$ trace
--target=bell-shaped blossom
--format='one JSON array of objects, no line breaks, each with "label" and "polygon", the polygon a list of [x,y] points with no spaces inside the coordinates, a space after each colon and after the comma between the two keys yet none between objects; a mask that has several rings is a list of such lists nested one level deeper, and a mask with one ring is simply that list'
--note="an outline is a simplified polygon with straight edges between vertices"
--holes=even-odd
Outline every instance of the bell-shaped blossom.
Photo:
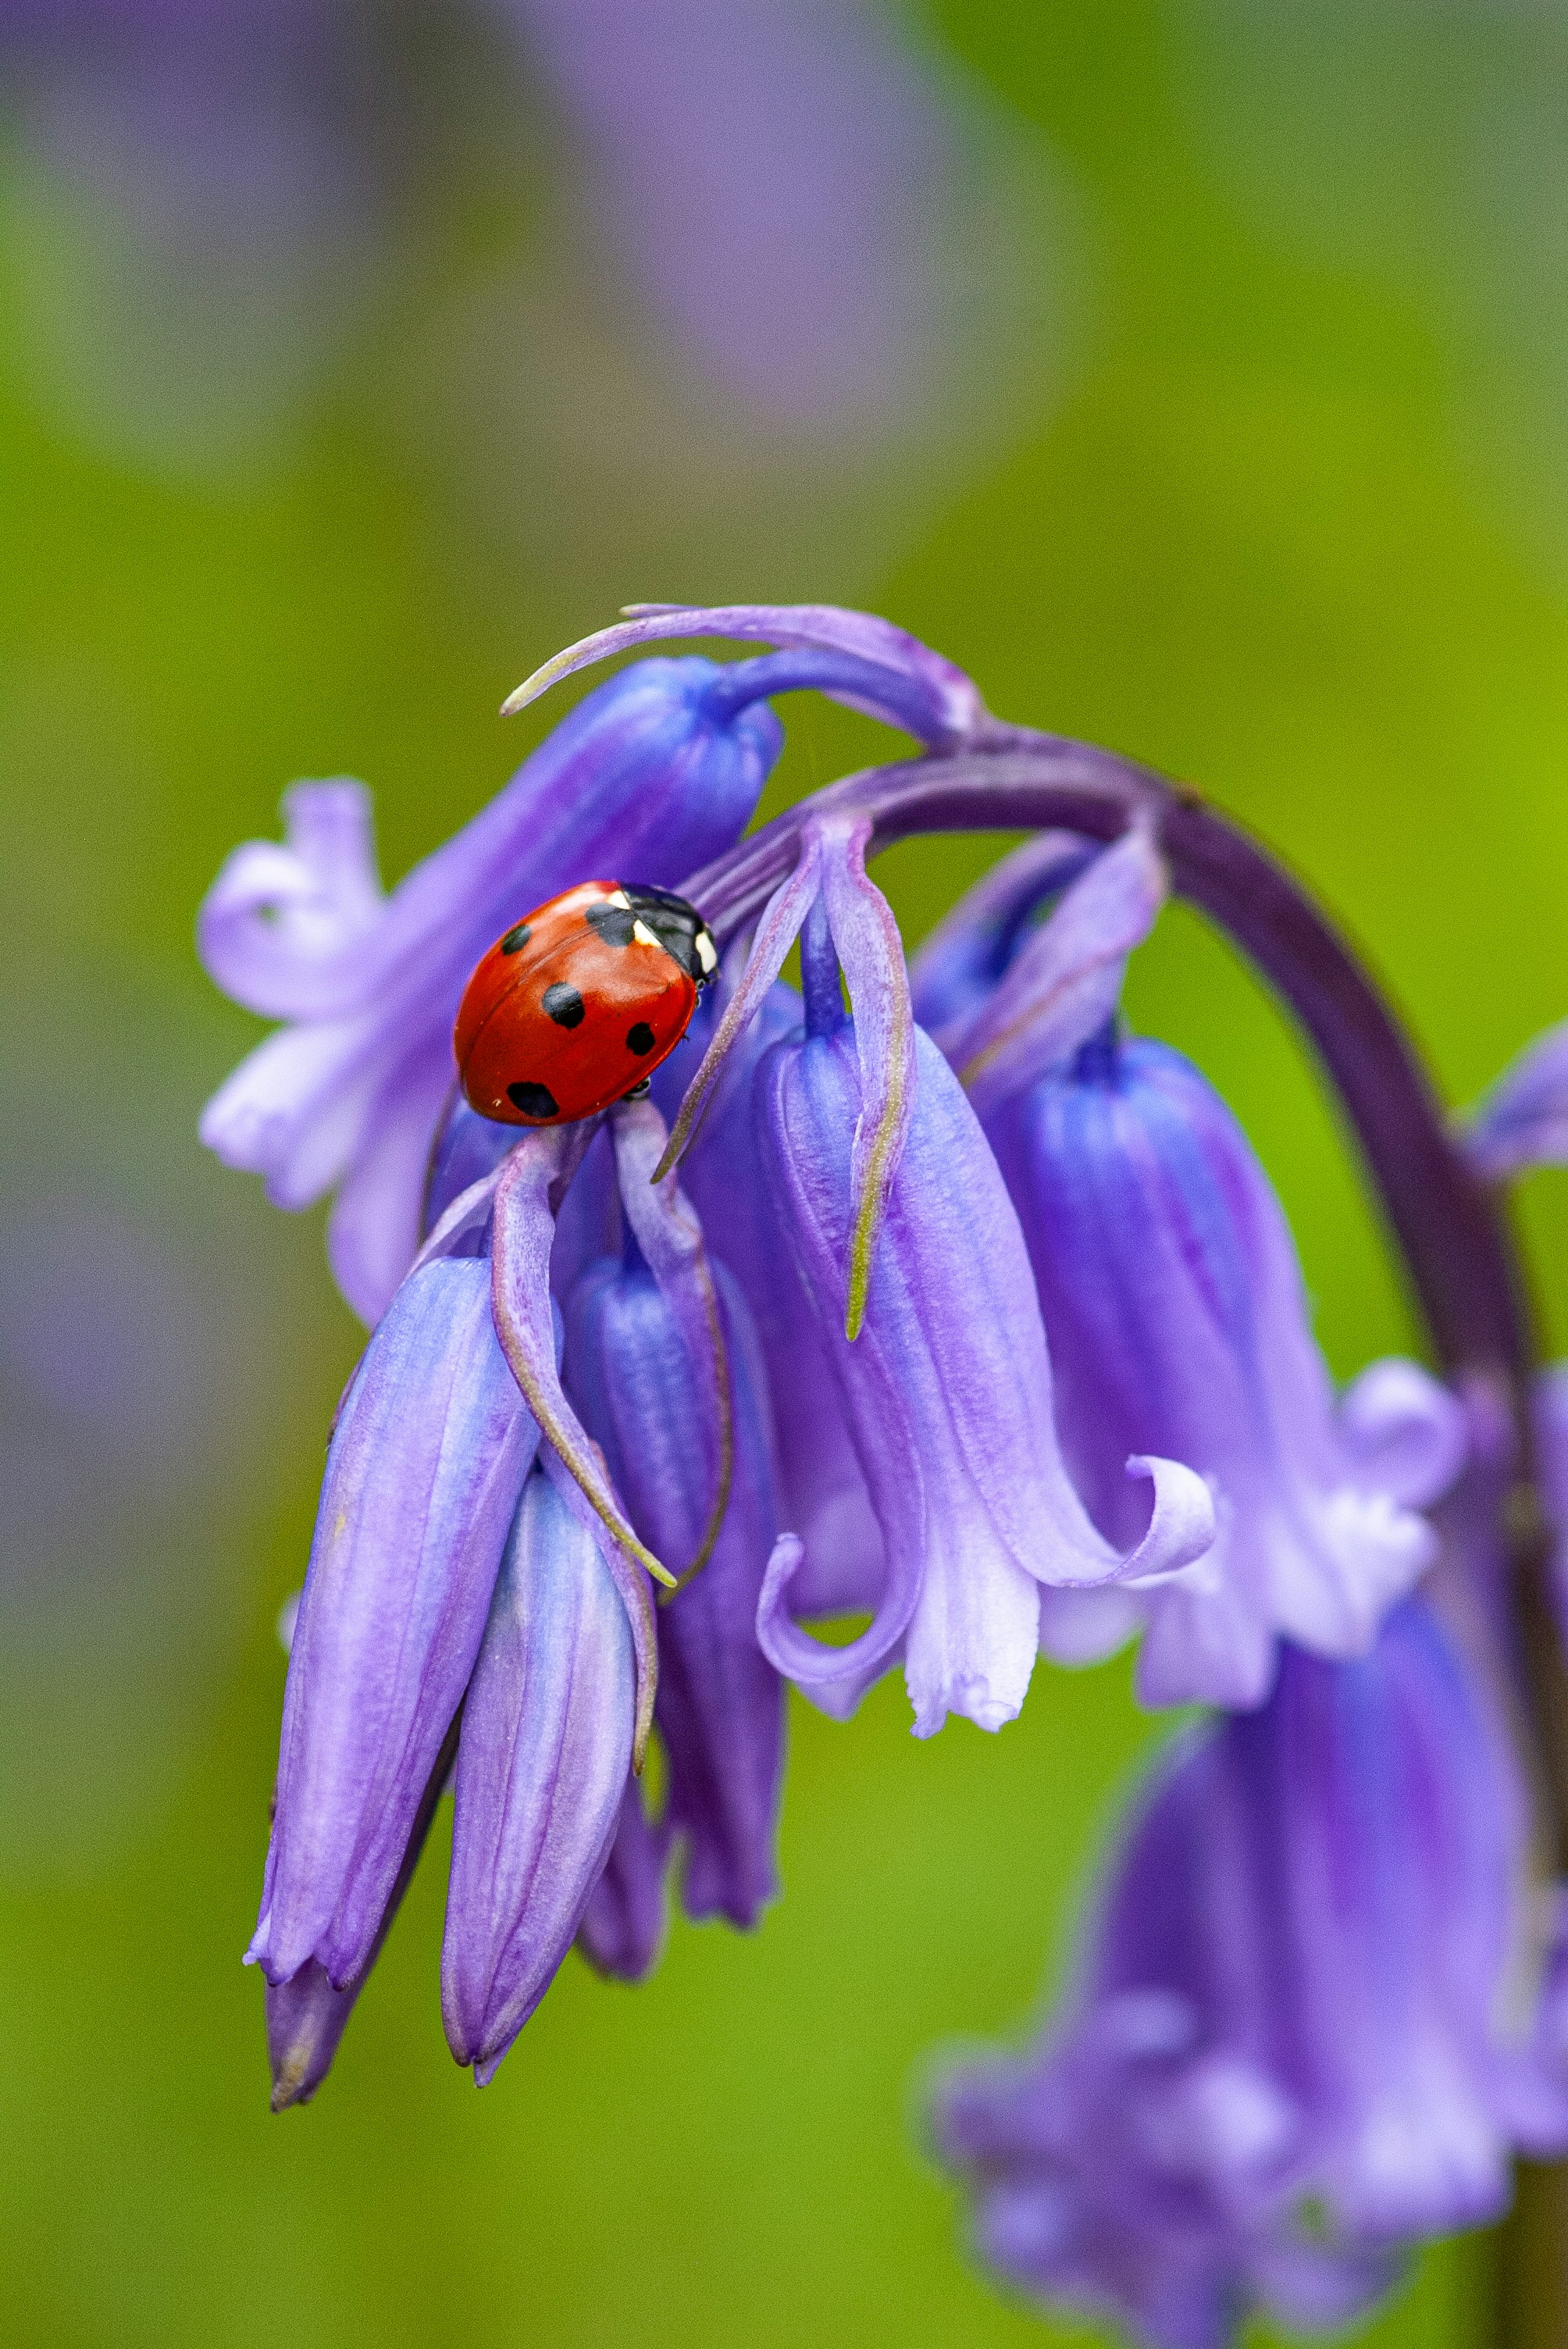
[{"label": "bell-shaped blossom", "polygon": [[253,842],[230,857],[201,911],[198,944],[211,977],[247,1009],[288,1023],[251,1054],[207,1105],[201,1137],[228,1164],[263,1174],[274,1204],[298,1209],[338,1186],[327,1237],[335,1273],[348,1299],[367,1321],[379,1316],[415,1253],[425,1175],[439,1115],[455,1080],[450,1028],[471,967],[511,921],[574,882],[600,874],[673,885],[739,837],[781,744],[781,728],[763,699],[773,683],[694,657],[649,659],[624,671],[586,698],[537,750],[494,801],[384,898],[375,870],[367,792],[352,781],[298,785],[284,798],[287,845]]},{"label": "bell-shaped blossom", "polygon": [[1384,1615],[1431,1563],[1436,1537],[1418,1511],[1448,1488],[1464,1454],[1464,1415],[1449,1393],[1410,1362],[1375,1364],[1338,1403],[1311,1330],[1294,1243],[1274,1192],[1234,1117],[1202,1074],[1170,1047],[1121,1034],[1112,1015],[1123,961],[1159,908],[1151,847],[1130,837],[1074,882],[1043,927],[1020,933],[990,993],[944,1026],[943,1043],[975,1100],[1022,1222],[1057,1374],[1057,1424],[1074,1482],[1103,1535],[1124,1544],[1138,1527],[1127,1460],[1153,1453],[1181,1460],[1208,1479],[1215,1497],[1219,1536],[1201,1567],[1157,1589],[1047,1598],[1042,1611],[1042,1643],[1065,1661],[1107,1652],[1143,1624],[1138,1682],[1145,1702],[1254,1704],[1268,1692],[1280,1633],[1325,1656],[1364,1653]]},{"label": "bell-shaped blossom", "polygon": [[1291,2325],[1340,2324],[1385,2287],[1408,2243],[1492,2219],[1507,2205],[1512,2147],[1545,2152],[1559,2143],[1567,2109],[1535,2091],[1530,1999],[1518,1995],[1526,1833],[1522,1788],[1490,1700],[1432,1611],[1418,1599],[1395,1611],[1368,1657],[1336,1665],[1287,1650],[1269,1703],[1181,1734],[1123,1829],[1062,2012],[1023,2054],[954,2070],[937,2097],[936,2140],[974,2192],[977,2244],[987,2263],[1031,2297],[1119,2323],[1152,2349],[1222,2349],[1259,2305]]},{"label": "bell-shaped blossom", "polygon": [[548,1987],[574,1937],[615,1835],[631,1761],[634,1661],[628,1619],[606,1557],[606,1537],[563,1472],[550,1456],[526,1485],[504,1557],[464,1705],[454,1777],[453,1844],[442,1961],[443,2013],[452,2054],[484,2084]]},{"label": "bell-shaped blossom", "polygon": [[801,931],[807,1030],[769,1050],[752,1083],[765,1176],[789,1258],[811,1305],[882,1538],[886,1570],[872,1624],[845,1649],[825,1648],[802,1633],[785,1609],[804,1551],[798,1533],[780,1537],[762,1593],[758,1634],[770,1661],[833,1711],[844,1710],[902,1652],[919,1734],[933,1733],[954,1709],[994,1730],[1020,1709],[1038,1640],[1040,1582],[1089,1584],[1181,1571],[1212,1538],[1212,1512],[1202,1480],[1168,1461],[1136,1464],[1155,1486],[1153,1513],[1122,1557],[1093,1528],[1061,1465],[1052,1424],[1050,1369],[1018,1222],[975,1117],[934,1047],[914,1029],[898,931],[884,900],[864,874],[864,822],[830,816],[807,831],[799,864],[761,916],[751,954],[677,1119],[665,1164],[689,1142],[736,1040],[766,998],[790,942]]},{"label": "bell-shaped blossom", "polygon": [[487,1263],[464,1257],[429,1262],[407,1279],[366,1350],[335,1425],[289,1665],[275,1810],[260,1920],[249,1953],[278,1985],[315,1960],[339,1991],[363,1975],[385,1924],[432,1776],[477,1659],[503,1548],[539,1434],[495,1338]]},{"label": "bell-shaped blossom", "polygon": [[[755,1334],[738,1291],[720,1270],[713,1308],[721,1315],[726,1409],[717,1422],[712,1408],[714,1371],[707,1349],[696,1350],[649,1264],[647,1249],[657,1254],[662,1216],[649,1212],[648,1170],[665,1141],[662,1122],[650,1102],[626,1115],[617,1139],[626,1155],[624,1195],[628,1211],[624,1257],[605,1259],[584,1272],[567,1311],[567,1373],[584,1424],[603,1448],[606,1464],[633,1524],[665,1561],[679,1561],[683,1586],[658,1610],[658,1691],[655,1716],[667,1761],[666,1830],[686,1841],[685,1908],[696,1919],[721,1913],[739,1927],[751,1926],[778,1888],[773,1850],[783,1760],[783,1691],[754,1629],[763,1574],[777,1532],[766,1392]],[[645,1164],[625,1154],[625,1128],[656,1130],[657,1141]],[[723,1487],[723,1508],[714,1511],[716,1485]]]},{"label": "bell-shaped blossom", "polygon": [[[809,1617],[874,1609],[885,1578],[882,1537],[852,1443],[816,1312],[790,1258],[765,1174],[764,1137],[754,1091],[758,1066],[771,1045],[801,1031],[804,1015],[800,995],[781,982],[774,982],[724,1060],[693,1143],[681,1163],[682,1184],[698,1213],[711,1255],[731,1274],[743,1293],[758,1340],[773,1431],[779,1523],[797,1533],[804,1546],[803,1562],[791,1588],[792,1606]],[[745,957],[738,948],[727,956],[692,1033],[695,1044],[705,1049],[729,1001]],[[678,1108],[683,1072],[674,1060],[655,1074],[654,1098],[672,1118]],[[581,1176],[562,1212],[562,1223],[578,1197]]]}]

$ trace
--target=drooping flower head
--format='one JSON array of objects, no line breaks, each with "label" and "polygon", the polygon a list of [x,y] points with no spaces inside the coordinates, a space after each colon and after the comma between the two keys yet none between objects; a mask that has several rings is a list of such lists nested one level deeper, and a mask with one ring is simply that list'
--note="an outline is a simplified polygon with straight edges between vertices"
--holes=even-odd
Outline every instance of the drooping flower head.
[{"label": "drooping flower head", "polygon": [[[687,1909],[752,1924],[771,1895],[783,1737],[780,1679],[755,1632],[760,1587],[779,1531],[769,1376],[739,1279],[710,1254],[696,1214],[665,1165],[666,1128],[653,1102],[624,1101],[602,1122],[524,1131],[492,1124],[453,1097],[447,1017],[474,951],[573,860],[629,871],[657,844],[676,874],[743,823],[778,737],[762,695],[814,680],[932,732],[957,724],[957,674],[871,635],[871,651],[830,641],[717,670],[707,662],[645,662],[583,705],[500,802],[381,905],[366,872],[363,794],[323,786],[298,798],[290,849],[250,848],[232,861],[203,916],[208,955],[260,1006],[297,1021],[254,1055],[208,1117],[232,1143],[258,1066],[313,1074],[284,1116],[310,1164],[392,1164],[366,1069],[377,1066],[402,1118],[403,1154],[370,1221],[401,1275],[340,1411],[291,1660],[282,1759],[262,1912],[250,1954],[266,1973],[278,2102],[314,2093],[395,1911],[444,1785],[457,1795],[443,1992],[453,2052],[487,2079],[579,1931],[597,1963],[634,1975],[650,1963],[661,1932],[663,1869],[681,1851]],[[654,1822],[631,1781],[656,1723],[665,1751],[667,1802]],[[890,1172],[872,1152],[863,1259]],[[805,615],[804,634],[835,637],[834,615]],[[413,1233],[393,1246],[392,1195]],[[417,1051],[431,1081],[422,1090],[408,1076]],[[676,1595],[655,1619],[653,1583]]]},{"label": "drooping flower head", "polygon": [[[294,847],[244,851],[209,909],[210,945],[291,1028],[266,1046],[304,1161],[366,1202],[387,1302],[335,1428],[290,1672],[275,1816],[258,1931],[278,2104],[307,2097],[323,2078],[449,1784],[455,1796],[442,2009],[453,2053],[488,2080],[574,1941],[601,1971],[637,1980],[656,1961],[673,1884],[689,1914],[753,1927],[775,1894],[786,1679],[835,1714],[901,1665],[921,1736],[955,1713],[994,1731],[1019,1711],[1038,1650],[1085,1657],[1141,1628],[1143,1692],[1260,1708],[1186,1734],[1124,1847],[1066,2018],[1027,2063],[957,2086],[944,2105],[944,2146],[975,2183],[987,2255],[1027,2288],[1116,2313],[1171,2349],[1217,2343],[1251,2303],[1324,2320],[1358,2308],[1413,2235],[1495,2209],[1510,2145],[1568,2142],[1561,1953],[1534,2007],[1511,2003],[1523,1841],[1519,1798],[1489,1708],[1426,1607],[1398,1601],[1433,1554],[1420,1506],[1452,1475],[1462,1444],[1459,1406],[1412,1364],[1378,1365],[1337,1404],[1310,1334],[1289,1235],[1239,1129],[1193,1068],[1120,1026],[1120,978],[1164,895],[1151,793],[1082,807],[1088,833],[1047,832],[995,873],[920,957],[915,985],[866,857],[928,790],[961,822],[964,782],[1057,760],[987,718],[968,679],[887,624],[823,610],[646,608],[549,664],[515,701],[603,656],[682,635],[754,637],[781,648],[731,664],[646,659],[585,702],[490,813],[382,904],[333,829],[363,837],[363,803],[339,791],[304,803]],[[717,983],[641,1101],[590,1088],[603,1113],[517,1133],[456,1098],[447,1023],[469,961],[550,889],[612,875],[682,887],[727,952]],[[765,697],[807,684],[903,725],[932,755],[863,777],[727,854],[778,740]],[[378,991],[333,994],[368,938]],[[808,1627],[844,1609],[869,1619],[846,1646]],[[565,811],[537,781],[567,770],[581,788]],[[639,1773],[658,1739],[662,1803]],[[879,832],[877,788],[906,795]],[[801,992],[780,976],[799,939]]]}]

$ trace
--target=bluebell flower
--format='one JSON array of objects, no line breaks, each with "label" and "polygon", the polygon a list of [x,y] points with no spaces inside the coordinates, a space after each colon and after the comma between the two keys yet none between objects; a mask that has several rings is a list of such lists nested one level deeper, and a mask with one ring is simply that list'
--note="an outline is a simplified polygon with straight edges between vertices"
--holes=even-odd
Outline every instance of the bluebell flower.
[{"label": "bluebell flower", "polygon": [[349,1302],[370,1322],[381,1314],[416,1252],[426,1170],[442,1110],[455,1084],[450,1028],[469,971],[509,923],[575,881],[606,874],[670,885],[731,843],[745,827],[782,740],[762,679],[752,692],[732,668],[691,658],[641,662],[593,692],[545,740],[491,803],[383,899],[375,870],[367,793],[353,781],[296,785],[284,799],[287,846],[253,842],[230,857],[201,909],[198,940],[208,971],[237,1002],[288,1024],[261,1045],[214,1095],[202,1118],[201,1137],[228,1164],[263,1174],[274,1204],[302,1208],[336,1186],[327,1243],[335,1273]]},{"label": "bluebell flower", "polygon": [[788,1609],[805,1548],[794,1529],[782,1533],[770,1561],[757,1624],[763,1649],[777,1667],[833,1712],[851,1708],[869,1682],[902,1656],[919,1734],[932,1734],[954,1710],[993,1730],[1019,1711],[1039,1640],[1040,1588],[1179,1574],[1212,1538],[1212,1505],[1200,1477],[1165,1459],[1140,1459],[1133,1471],[1154,1485],[1153,1510],[1122,1556],[1094,1530],[1061,1465],[1052,1423],[1050,1367],[1018,1223],[976,1121],[934,1046],[915,1029],[896,925],[863,868],[864,823],[844,815],[810,826],[799,864],[761,916],[748,967],[727,1004],[671,1135],[672,1160],[696,1127],[733,1047],[769,997],[789,945],[802,933],[806,1027],[769,1047],[751,1077],[751,1112],[775,1228],[811,1314],[881,1537],[883,1578],[871,1626],[846,1648],[825,1647],[803,1633]]},{"label": "bluebell flower", "polygon": [[[672,1176],[651,1182],[667,1132],[652,1102],[628,1102],[607,1123],[518,1133],[454,1110],[431,1168],[424,1240],[349,1386],[330,1451],[316,1544],[294,1628],[273,1830],[253,1958],[266,1971],[275,2104],[303,2101],[321,2082],[418,1857],[435,1802],[449,1775],[457,1802],[442,1992],[453,2053],[487,2080],[576,1936],[600,1968],[636,1978],[653,1963],[663,1931],[663,1872],[673,1844],[685,1848],[687,1909],[752,1923],[774,1888],[772,1845],[782,1764],[782,1691],[752,1628],[775,1527],[765,1383],[742,1302],[709,1262],[699,1224]],[[666,1814],[650,1822],[634,1781],[652,1726],[664,1659],[658,1721],[668,1761]],[[684,1586],[655,1631],[649,1576],[676,1582],[637,1528],[676,1557]],[[562,1381],[560,1288],[572,1299],[573,1395]],[[624,1233],[624,1258],[602,1256],[612,1208]]]},{"label": "bluebell flower", "polygon": [[363,1974],[383,1925],[430,1779],[476,1664],[501,1557],[539,1435],[497,1342],[490,1310],[490,1267],[479,1260],[431,1261],[407,1280],[368,1347],[343,1405],[329,1453],[316,1532],[291,1651],[275,1809],[260,1920],[249,1955],[279,1984],[315,1960],[339,1989]]},{"label": "bluebell flower", "polygon": [[370,1342],[334,1430],[315,1546],[293,1639],[278,1783],[260,1920],[248,1955],[265,1971],[276,2106],[304,2100],[320,2084],[418,1859],[436,1801],[450,1778],[457,1800],[443,1978],[449,2034],[456,2054],[487,2080],[574,1939],[611,1850],[653,1687],[640,1704],[636,1683],[652,1649],[647,1592],[554,1450],[535,1466],[541,1434],[502,1353],[492,1316],[492,1267],[486,1255],[432,1254],[409,1273]]},{"label": "bluebell flower", "polygon": [[598,1529],[553,1462],[529,1479],[496,1582],[485,1633],[464,1701],[455,1767],[452,1859],[442,1960],[442,2008],[452,2053],[484,2083],[542,1995],[575,1935],[615,1835],[632,1758],[634,1653],[630,1627]]},{"label": "bluebell flower", "polygon": [[[791,1586],[791,1606],[807,1616],[832,1616],[873,1609],[886,1577],[882,1534],[853,1444],[825,1337],[805,1286],[796,1272],[768,1179],[765,1136],[754,1097],[758,1066],[772,1046],[803,1032],[804,1007],[797,990],[777,980],[761,997],[752,1019],[729,1045],[681,1166],[682,1184],[698,1214],[712,1253],[738,1284],[758,1338],[773,1434],[779,1524],[800,1537],[804,1556]],[[727,956],[692,1033],[695,1044],[706,1049],[733,995],[746,960],[743,943]],[[679,1114],[684,1072],[672,1060],[654,1078],[654,1096],[671,1121]]]},{"label": "bluebell flower", "polygon": [[1486,1692],[1432,1610],[1418,1598],[1396,1609],[1368,1657],[1335,1665],[1287,1648],[1267,1705],[1179,1733],[1121,1832],[1060,2012],[1023,2055],[959,2066],[937,2095],[936,2141],[972,2190],[980,2255],[1027,2296],[1119,2323],[1153,2349],[1219,2349],[1260,2306],[1288,2324],[1341,2323],[1386,2287],[1412,2241],[1493,2219],[1507,2204],[1512,2148],[1555,2152],[1568,2137],[1568,2101],[1540,2075],[1531,1982],[1518,1971],[1527,1943],[1525,1802],[1505,1734]]},{"label": "bluebell flower", "polygon": [[[1142,1626],[1138,1685],[1147,1702],[1257,1703],[1271,1686],[1279,1634],[1328,1657],[1365,1652],[1383,1616],[1431,1563],[1436,1537],[1418,1511],[1448,1488],[1464,1454],[1464,1417],[1454,1397],[1411,1362],[1374,1364],[1338,1402],[1312,1333],[1293,1240],[1274,1193],[1236,1120],[1200,1071],[1170,1047],[1125,1034],[1116,1012],[1124,960],[1158,912],[1163,885],[1153,847],[1135,832],[1073,877],[1070,858],[1034,843],[988,883],[973,915],[962,906],[916,963],[914,990],[978,1112],[1022,1222],[1057,1374],[1056,1425],[1073,1479],[1101,1534],[1123,1545],[1138,1532],[1137,1500],[1125,1475],[1129,1455],[1168,1454],[1206,1476],[1215,1495],[1219,1536],[1200,1567],[1156,1589],[1047,1595],[1042,1611],[1042,1644],[1066,1661],[1103,1654]],[[1066,876],[1069,884],[1047,923],[1028,926],[1030,906]]]},{"label": "bluebell flower", "polygon": [[[685,1844],[684,1904],[694,1919],[721,1914],[739,1927],[752,1926],[777,1889],[774,1838],[783,1766],[783,1692],[778,1674],[758,1648],[754,1626],[763,1574],[777,1532],[771,1442],[760,1350],[740,1292],[720,1265],[699,1274],[683,1330],[680,1284],[667,1273],[663,1287],[649,1264],[686,1237],[647,1179],[665,1143],[664,1122],[649,1102],[618,1118],[614,1135],[624,1203],[624,1252],[591,1264],[574,1283],[566,1315],[568,1380],[584,1425],[598,1443],[630,1520],[658,1556],[681,1566],[681,1586],[658,1610],[656,1725],[664,1746],[667,1795],[660,1832]],[[692,1267],[708,1265],[694,1217],[689,1228]],[[641,1811],[626,1824],[628,1845],[640,1845]],[[631,1847],[622,1855],[633,1870],[639,1854]]]}]

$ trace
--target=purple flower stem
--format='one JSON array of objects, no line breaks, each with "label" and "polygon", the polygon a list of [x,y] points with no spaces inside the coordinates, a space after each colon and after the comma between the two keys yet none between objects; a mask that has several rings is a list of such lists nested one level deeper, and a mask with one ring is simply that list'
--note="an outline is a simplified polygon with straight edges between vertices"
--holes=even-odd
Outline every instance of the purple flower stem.
[{"label": "purple flower stem", "polygon": [[[1151,822],[1176,892],[1214,919],[1290,1006],[1327,1071],[1364,1155],[1445,1375],[1501,1402],[1513,1428],[1512,1471],[1502,1510],[1519,1692],[1543,1854],[1558,1876],[1568,1874],[1568,1676],[1550,1592],[1550,1543],[1533,1469],[1530,1393],[1539,1358],[1526,1280],[1498,1192],[1478,1177],[1454,1143],[1439,1097],[1402,1025],[1363,962],[1299,883],[1262,845],[1191,790],[1104,749],[987,719],[958,750],[861,771],[789,811],[682,885],[723,946],[750,922],[796,863],[803,821],[844,809],[872,815],[866,855],[927,832],[1059,829],[1109,843],[1140,814]],[[1568,2344],[1568,2164],[1518,2163],[1514,2210],[1505,2228],[1497,2277],[1497,2340],[1509,2344]]]}]

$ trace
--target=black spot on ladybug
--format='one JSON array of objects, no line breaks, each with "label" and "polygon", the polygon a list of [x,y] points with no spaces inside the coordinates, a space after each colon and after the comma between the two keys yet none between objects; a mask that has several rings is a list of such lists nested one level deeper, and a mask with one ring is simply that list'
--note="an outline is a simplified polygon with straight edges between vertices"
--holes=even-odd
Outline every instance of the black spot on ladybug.
[{"label": "black spot on ladybug", "polygon": [[510,956],[521,951],[527,944],[531,935],[531,924],[526,921],[518,924],[506,933],[500,942],[500,949],[502,954]]},{"label": "black spot on ladybug", "polygon": [[653,1030],[646,1022],[637,1022],[629,1030],[626,1040],[628,1050],[641,1058],[653,1050],[655,1040]]},{"label": "black spot on ladybug", "polygon": [[547,987],[542,998],[543,1010],[554,1023],[565,1029],[573,1029],[581,1023],[584,1016],[584,1007],[582,996],[575,988],[564,982],[555,982]]},{"label": "black spot on ladybug", "polygon": [[588,925],[606,945],[614,947],[624,947],[631,943],[637,918],[635,912],[629,905],[617,905],[606,902],[591,905],[585,910],[585,919]]},{"label": "black spot on ladybug", "polygon": [[507,1093],[513,1105],[524,1115],[537,1119],[550,1118],[558,1114],[558,1103],[547,1087],[535,1081],[519,1081],[507,1085]]}]

